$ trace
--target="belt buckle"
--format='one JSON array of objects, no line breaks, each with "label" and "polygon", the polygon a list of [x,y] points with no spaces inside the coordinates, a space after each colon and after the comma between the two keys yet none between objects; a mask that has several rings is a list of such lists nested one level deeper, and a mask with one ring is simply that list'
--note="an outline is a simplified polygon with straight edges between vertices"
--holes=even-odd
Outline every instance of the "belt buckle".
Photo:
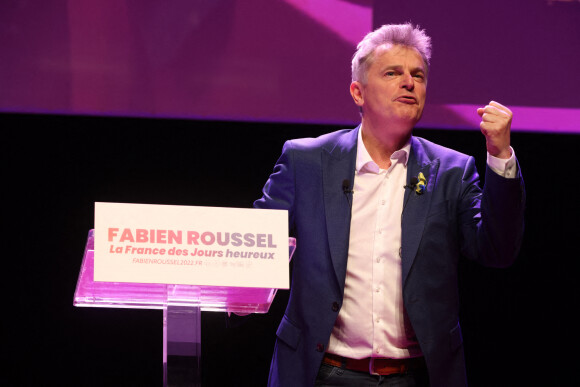
[{"label": "belt buckle", "polygon": [[369,373],[372,375],[379,375],[376,371],[375,373],[374,364],[375,358],[371,356],[369,362]]}]

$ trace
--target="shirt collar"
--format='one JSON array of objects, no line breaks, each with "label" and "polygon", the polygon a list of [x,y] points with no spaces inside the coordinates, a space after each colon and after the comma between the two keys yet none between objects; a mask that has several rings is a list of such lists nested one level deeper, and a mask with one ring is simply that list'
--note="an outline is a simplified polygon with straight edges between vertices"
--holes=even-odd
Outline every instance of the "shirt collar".
[{"label": "shirt collar", "polygon": [[[356,169],[357,173],[361,171],[365,166],[371,171],[377,173],[379,172],[379,168],[377,164],[373,161],[364,144],[362,138],[362,124],[358,131],[357,146]],[[405,167],[407,166],[411,145],[411,138],[407,142],[401,149],[396,151],[391,155],[390,159],[393,161],[393,165],[397,162],[402,162]]]}]

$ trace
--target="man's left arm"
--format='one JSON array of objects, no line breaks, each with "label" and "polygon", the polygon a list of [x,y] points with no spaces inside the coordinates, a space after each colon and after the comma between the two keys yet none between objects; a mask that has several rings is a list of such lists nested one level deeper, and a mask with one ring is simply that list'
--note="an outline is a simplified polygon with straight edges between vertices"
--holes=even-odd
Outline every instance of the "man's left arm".
[{"label": "man's left arm", "polygon": [[488,105],[476,111],[482,119],[480,124],[481,132],[485,136],[488,155],[487,162],[486,175],[481,204],[481,215],[482,227],[479,231],[484,233],[480,237],[480,246],[486,250],[493,255],[492,266],[505,266],[511,264],[515,259],[520,247],[523,235],[523,218],[525,202],[525,192],[520,170],[513,150],[510,145],[510,131],[513,114],[508,108],[492,100]]}]

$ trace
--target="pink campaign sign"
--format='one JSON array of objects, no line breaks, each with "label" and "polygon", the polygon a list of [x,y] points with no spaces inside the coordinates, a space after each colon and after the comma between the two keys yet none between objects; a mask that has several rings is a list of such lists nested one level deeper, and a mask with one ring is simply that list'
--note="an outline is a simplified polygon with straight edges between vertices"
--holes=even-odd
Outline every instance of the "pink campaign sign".
[{"label": "pink campaign sign", "polygon": [[95,281],[145,283],[275,288],[284,289],[289,288],[288,245],[288,226],[287,211],[231,208],[116,203],[95,203],[95,252],[94,275]]}]

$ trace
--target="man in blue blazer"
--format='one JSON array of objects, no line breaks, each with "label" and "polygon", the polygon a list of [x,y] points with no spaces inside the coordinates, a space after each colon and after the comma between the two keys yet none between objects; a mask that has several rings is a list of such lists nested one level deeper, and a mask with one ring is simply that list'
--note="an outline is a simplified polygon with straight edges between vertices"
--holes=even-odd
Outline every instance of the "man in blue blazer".
[{"label": "man in blue blazer", "polygon": [[460,325],[457,270],[459,258],[466,257],[492,267],[508,267],[516,258],[522,238],[525,195],[521,176],[510,141],[511,111],[495,101],[478,110],[488,153],[485,186],[481,189],[473,158],[413,136],[412,129],[421,116],[425,101],[431,40],[423,31],[409,24],[384,26],[366,36],[361,42],[353,59],[353,81],[349,90],[361,113],[361,125],[355,129],[338,131],[316,138],[288,140],[255,208],[288,209],[290,230],[297,240],[289,302],[278,330],[269,381],[270,386],[426,385],[451,387],[467,385]]}]

